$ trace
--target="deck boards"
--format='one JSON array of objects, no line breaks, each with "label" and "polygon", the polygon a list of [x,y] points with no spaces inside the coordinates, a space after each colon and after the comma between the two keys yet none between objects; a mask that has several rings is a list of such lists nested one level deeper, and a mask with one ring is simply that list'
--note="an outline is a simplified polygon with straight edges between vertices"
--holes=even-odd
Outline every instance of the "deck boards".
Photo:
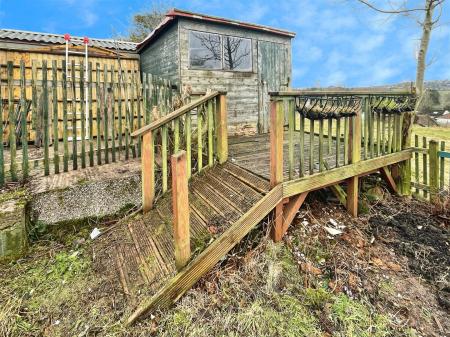
[{"label": "deck boards", "polygon": [[[195,256],[202,252],[209,244],[234,223],[257,202],[264,197],[263,191],[268,191],[268,184],[266,180],[236,166],[232,164],[227,164],[223,167],[219,166],[208,169],[192,178],[189,188],[191,250]],[[131,239],[131,243],[125,244],[120,240],[116,243],[115,252],[115,259],[116,273],[126,294],[134,295],[145,284],[150,294],[155,292],[176,275],[172,223],[172,203],[170,193],[157,201],[156,207],[140,218],[129,222],[126,228],[127,233]]]},{"label": "deck boards", "polygon": [[[232,163],[266,179],[270,179],[269,164],[270,160],[269,147],[269,134],[260,134],[262,135],[244,136],[240,136],[230,137],[229,144],[229,157]],[[300,173],[299,169],[300,163],[300,136],[299,132],[295,132],[294,137],[294,161],[295,177],[299,177]],[[324,144],[324,151],[323,158],[328,164],[332,168],[336,167],[336,141],[332,140],[332,153],[327,153],[328,148]],[[310,138],[309,134],[305,134],[304,141],[304,175],[310,174],[309,169],[309,161],[310,155],[309,151]],[[284,135],[283,149],[284,167],[283,165],[284,179],[288,179],[288,137],[286,132]],[[319,165],[318,136],[315,136],[314,149],[314,173],[319,172]],[[344,166],[344,144],[341,140],[340,149],[339,164]]]}]

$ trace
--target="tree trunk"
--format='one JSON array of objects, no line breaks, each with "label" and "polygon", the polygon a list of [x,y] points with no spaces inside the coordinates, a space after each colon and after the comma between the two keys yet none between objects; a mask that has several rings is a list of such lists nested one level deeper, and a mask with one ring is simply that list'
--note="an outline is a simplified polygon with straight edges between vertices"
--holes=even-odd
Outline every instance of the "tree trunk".
[{"label": "tree trunk", "polygon": [[426,0],[425,9],[425,16],[424,21],[422,25],[422,35],[420,43],[420,48],[418,52],[417,60],[416,81],[416,85],[417,95],[419,98],[422,96],[424,87],[424,77],[426,66],[426,56],[429,44],[433,23],[433,14],[435,6],[435,0]]}]

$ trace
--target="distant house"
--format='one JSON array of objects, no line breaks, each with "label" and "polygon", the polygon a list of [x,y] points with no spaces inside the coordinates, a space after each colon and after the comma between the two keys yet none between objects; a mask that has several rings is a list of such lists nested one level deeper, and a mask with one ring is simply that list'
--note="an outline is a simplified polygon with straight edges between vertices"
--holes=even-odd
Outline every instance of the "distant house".
[{"label": "distant house", "polygon": [[436,121],[438,125],[446,127],[450,127],[450,113],[449,111],[445,111],[442,115],[436,118]]},{"label": "distant house", "polygon": [[208,89],[227,91],[228,102],[229,124],[238,128],[249,126],[267,130],[268,116],[268,91],[279,91],[290,87],[292,75],[291,58],[291,41],[295,34],[285,30],[173,9],[169,12],[161,23],[137,48],[140,55],[141,71],[164,76],[169,76],[172,81],[181,87],[190,86],[194,92],[204,92]]}]

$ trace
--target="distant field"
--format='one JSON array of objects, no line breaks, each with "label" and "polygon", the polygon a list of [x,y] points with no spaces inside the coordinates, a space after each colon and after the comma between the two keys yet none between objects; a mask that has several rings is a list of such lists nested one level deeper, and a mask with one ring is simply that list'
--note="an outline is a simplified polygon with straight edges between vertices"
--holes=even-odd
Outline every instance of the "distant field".
[{"label": "distant field", "polygon": [[412,135],[413,133],[412,143],[414,143],[414,135],[418,135],[420,137],[426,137],[429,139],[427,140],[435,139],[441,141],[445,141],[446,145],[446,150],[450,150],[450,128],[440,127],[424,127],[416,125],[413,126]]}]

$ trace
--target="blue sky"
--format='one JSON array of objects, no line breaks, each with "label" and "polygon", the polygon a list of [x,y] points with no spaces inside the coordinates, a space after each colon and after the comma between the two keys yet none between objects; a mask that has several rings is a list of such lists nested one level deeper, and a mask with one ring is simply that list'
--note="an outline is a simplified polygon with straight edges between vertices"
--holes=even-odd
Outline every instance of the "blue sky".
[{"label": "blue sky", "polygon": [[[413,18],[375,13],[354,0],[281,0],[277,1],[257,0],[238,1],[208,0],[180,1],[169,1],[171,6],[183,9],[278,27],[296,32],[297,36],[293,41],[293,83],[295,87],[336,85],[359,86],[385,84],[415,80],[415,55],[421,30]],[[151,7],[151,1],[135,0],[0,0],[0,27],[38,31],[97,37],[109,37],[127,32],[133,13]],[[426,75],[427,80],[450,79],[450,0],[444,4],[441,20],[443,25],[434,30],[428,56],[429,65]],[[380,6],[385,5],[388,1],[377,0],[373,1]],[[409,0],[413,4],[419,5],[425,1]]]}]

